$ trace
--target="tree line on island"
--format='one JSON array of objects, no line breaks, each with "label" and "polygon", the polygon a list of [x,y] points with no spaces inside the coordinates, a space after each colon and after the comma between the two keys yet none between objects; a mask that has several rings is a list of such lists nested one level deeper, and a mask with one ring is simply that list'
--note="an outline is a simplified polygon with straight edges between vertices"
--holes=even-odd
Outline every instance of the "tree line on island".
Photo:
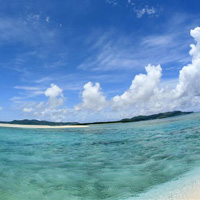
[{"label": "tree line on island", "polygon": [[160,119],[171,117],[172,117],[189,114],[194,113],[192,112],[186,112],[178,111],[174,111],[172,112],[168,112],[156,114],[145,116],[142,115],[136,116],[132,118],[128,118],[117,121],[113,121],[97,122],[88,123],[70,122],[53,122],[47,121],[41,120],[43,121],[33,119],[33,120],[26,119],[22,120],[15,120],[8,122],[0,122],[1,123],[17,124],[22,125],[42,125],[57,126],[74,125],[84,125],[101,124],[118,123],[123,123],[134,122],[151,120]]}]

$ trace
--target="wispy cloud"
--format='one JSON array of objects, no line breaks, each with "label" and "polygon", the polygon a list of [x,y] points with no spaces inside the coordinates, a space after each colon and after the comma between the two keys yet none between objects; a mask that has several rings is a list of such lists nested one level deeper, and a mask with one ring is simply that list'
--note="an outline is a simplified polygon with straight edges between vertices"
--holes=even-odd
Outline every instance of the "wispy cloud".
[{"label": "wispy cloud", "polygon": [[52,28],[50,29],[46,27],[44,23],[40,20],[40,15],[36,14],[29,14],[25,19],[20,17],[16,18],[6,17],[1,17],[0,20],[0,37],[1,45],[5,43],[8,44],[8,43],[12,43],[21,42],[27,45],[34,45],[34,46],[42,43],[43,44],[48,44],[52,42],[56,36],[56,32],[57,30]]},{"label": "wispy cloud", "polygon": [[[188,111],[192,110],[199,111],[200,96],[199,83],[200,75],[199,71],[200,65],[200,26],[190,31],[190,35],[194,38],[195,44],[190,45],[191,49],[189,53],[192,58],[189,64],[183,66],[179,72],[179,76],[178,80],[165,81],[160,84],[162,73],[162,69],[160,65],[156,66],[150,65],[146,66],[146,74],[141,73],[135,76],[130,86],[123,94],[114,96],[110,101],[106,101],[105,97],[99,88],[101,88],[99,84],[94,86],[90,83],[86,84],[86,86],[82,94],[82,107],[78,107],[83,110],[87,107],[89,109],[87,110],[94,109],[89,107],[87,103],[90,102],[90,105],[95,105],[96,102],[99,102],[94,98],[98,95],[98,99],[103,99],[103,104],[101,104],[101,100],[96,106],[97,108],[96,113],[98,110],[98,105],[105,105],[105,107],[99,107],[99,109],[103,110],[104,114],[107,112],[114,116],[119,116],[130,117],[134,115],[143,114],[150,114],[159,112],[163,112],[175,110],[181,110]],[[93,93],[96,95],[93,95],[94,99],[90,97]]]},{"label": "wispy cloud", "polygon": [[[128,36],[116,36],[115,31],[109,32],[102,35],[91,48],[93,52],[93,55],[87,57],[84,62],[82,62],[77,68],[84,70],[99,71],[105,71],[128,70],[141,70],[141,66],[146,66],[149,62],[151,63],[160,64],[164,65],[172,62],[185,63],[189,61],[189,56],[187,56],[187,52],[188,46],[186,40],[190,41],[190,38],[185,38],[183,32],[177,32],[177,29],[181,26],[179,23],[179,27],[174,28],[174,30],[165,30],[164,33],[154,34],[150,36],[145,36],[140,38],[136,42],[134,35]],[[176,51],[173,50],[176,49]]]},{"label": "wispy cloud", "polygon": [[16,103],[19,102],[26,100],[31,99],[38,96],[43,95],[44,95],[45,88],[40,86],[41,87],[29,86],[16,86],[13,88],[20,91],[18,95],[19,96],[15,96],[9,99],[11,100],[11,101]]},{"label": "wispy cloud", "polygon": [[130,50],[123,48],[125,49],[120,49],[120,43],[118,47],[114,45],[108,44],[104,44],[100,50],[99,48],[99,53],[94,57],[93,55],[90,59],[90,57],[83,62],[78,68],[84,70],[90,69],[93,71],[104,71],[122,69],[132,69],[137,66],[137,62],[129,52],[128,51]]},{"label": "wispy cloud", "polygon": [[46,76],[35,80],[32,80],[32,82],[39,83],[39,84],[43,83],[47,83],[52,81],[54,79],[52,77]]},{"label": "wispy cloud", "polygon": [[106,3],[110,4],[114,6],[116,6],[118,4],[118,0],[106,0]]},{"label": "wispy cloud", "polygon": [[20,46],[20,51],[11,51],[11,53],[3,59],[1,61],[0,66],[1,66],[11,71],[15,71],[19,73],[22,79],[29,76],[37,68],[45,67],[44,63],[44,59],[46,59],[49,55],[53,60],[51,64],[52,68],[62,64],[58,57],[59,56],[54,57],[51,55],[55,55],[54,49],[57,44],[59,40],[59,30],[55,27],[49,26],[45,23],[43,19],[44,17],[38,14],[29,14],[22,17],[21,16],[15,17],[6,17],[0,16],[0,46],[16,45]]},{"label": "wispy cloud", "polygon": [[140,9],[134,8],[133,9],[133,10],[135,13],[137,17],[137,18],[141,18],[145,15],[152,16],[158,16],[158,14],[157,10],[153,7],[145,6],[145,7]]},{"label": "wispy cloud", "polygon": [[127,0],[123,1],[117,0],[106,0],[106,4],[107,3],[113,6],[118,6],[124,9],[128,9],[129,11],[134,13],[137,18],[141,18],[146,15],[147,16],[154,17],[158,17],[160,13],[160,9],[150,5],[146,4],[144,3],[146,2],[131,0]]},{"label": "wispy cloud", "polygon": [[[37,116],[40,118],[45,118],[57,121],[62,121],[68,119],[65,114],[70,113],[73,115],[71,119],[75,116],[79,116],[79,119],[85,120],[84,116],[89,115],[87,118],[88,121],[92,115],[92,121],[97,120],[100,118],[104,120],[107,119],[113,119],[125,117],[132,117],[133,115],[144,114],[148,114],[176,110],[182,110],[187,111],[191,110],[199,111],[200,96],[199,83],[200,75],[199,71],[200,65],[200,54],[199,50],[200,46],[200,26],[190,31],[190,35],[194,38],[195,44],[190,45],[191,49],[189,53],[192,58],[191,62],[183,67],[179,72],[179,77],[177,81],[165,81],[169,86],[162,83],[160,84],[162,73],[162,69],[160,65],[155,66],[150,64],[145,67],[146,73],[137,74],[133,79],[129,88],[124,91],[121,95],[117,95],[108,99],[106,97],[103,92],[99,83],[92,84],[92,82],[85,83],[81,98],[81,103],[74,106],[74,109],[68,109],[63,107],[64,99],[63,89],[54,84],[50,84],[52,86],[45,90],[44,94],[48,99],[47,103],[43,101],[38,103],[34,102],[26,103],[26,106],[22,107],[24,113],[32,113],[33,116]],[[21,87],[26,90],[35,90],[36,88]]]},{"label": "wispy cloud", "polygon": [[45,20],[48,24],[50,21],[50,17],[48,15]]},{"label": "wispy cloud", "polygon": [[30,91],[37,91],[42,89],[38,87],[21,86],[15,86],[14,88],[16,89]]}]

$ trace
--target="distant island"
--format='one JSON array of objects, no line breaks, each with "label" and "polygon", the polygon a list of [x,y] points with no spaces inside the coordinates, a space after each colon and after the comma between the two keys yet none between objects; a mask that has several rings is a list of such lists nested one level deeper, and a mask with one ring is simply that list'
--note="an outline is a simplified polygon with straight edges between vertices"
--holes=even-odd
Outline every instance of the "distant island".
[{"label": "distant island", "polygon": [[123,123],[134,122],[151,120],[160,119],[171,117],[179,116],[181,115],[185,115],[193,113],[194,112],[186,112],[178,111],[174,111],[172,112],[168,112],[156,114],[146,116],[140,115],[141,116],[136,116],[132,118],[123,119],[118,121],[97,122],[88,123],[70,122],[52,122],[48,121],[32,120],[27,119],[21,120],[15,120],[8,122],[2,122],[0,120],[0,124],[8,124],[27,125],[31,125],[50,126],[60,126],[79,125],[89,125],[100,124],[119,123]]},{"label": "distant island", "polygon": [[132,118],[128,118],[117,121],[100,122],[86,123],[81,123],[84,125],[101,124],[116,123],[123,123],[134,122],[143,121],[159,119],[167,118],[172,117],[184,115],[191,114],[194,112],[187,112],[177,111],[173,111],[171,112],[167,112],[161,113],[145,116],[142,115],[136,116]]},{"label": "distant island", "polygon": [[80,123],[76,122],[54,122],[42,120],[38,120],[32,119],[33,120],[25,119],[23,120],[15,120],[8,122],[4,122],[0,121],[0,123],[5,124],[12,124],[27,125],[40,125],[55,126],[59,126],[74,125],[80,125]]}]

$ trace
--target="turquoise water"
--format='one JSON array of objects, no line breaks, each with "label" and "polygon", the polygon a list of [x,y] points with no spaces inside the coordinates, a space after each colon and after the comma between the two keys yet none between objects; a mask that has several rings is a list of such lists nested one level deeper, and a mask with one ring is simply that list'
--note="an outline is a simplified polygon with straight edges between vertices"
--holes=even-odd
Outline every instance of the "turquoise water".
[{"label": "turquoise water", "polygon": [[0,200],[89,200],[96,200],[103,199],[114,200],[137,199],[141,195],[159,186],[171,181],[176,180],[200,166],[200,114],[191,114],[191,115],[151,121],[121,124],[97,125],[82,129],[66,129],[60,130],[0,128]]}]

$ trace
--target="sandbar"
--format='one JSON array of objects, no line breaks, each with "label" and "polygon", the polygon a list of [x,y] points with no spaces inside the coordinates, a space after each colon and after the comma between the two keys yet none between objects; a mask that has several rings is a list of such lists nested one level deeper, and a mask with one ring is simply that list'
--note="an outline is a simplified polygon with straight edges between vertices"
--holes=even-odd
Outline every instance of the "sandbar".
[{"label": "sandbar", "polygon": [[0,127],[15,128],[28,128],[32,129],[30,128],[41,129],[60,129],[75,128],[86,128],[90,126],[82,125],[70,125],[58,126],[42,125],[26,125],[12,124],[0,123]]}]

